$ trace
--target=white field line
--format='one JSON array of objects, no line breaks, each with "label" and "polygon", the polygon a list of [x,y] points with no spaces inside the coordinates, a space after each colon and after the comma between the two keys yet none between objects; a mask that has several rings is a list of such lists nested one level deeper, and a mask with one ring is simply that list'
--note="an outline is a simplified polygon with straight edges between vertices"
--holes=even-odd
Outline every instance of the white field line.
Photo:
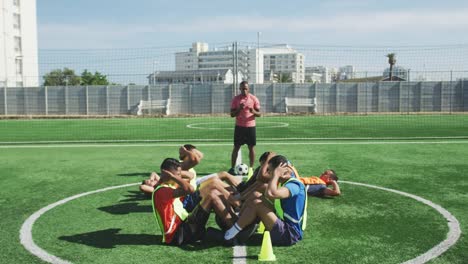
[{"label": "white field line", "polygon": [[[360,141],[340,142],[257,142],[257,146],[284,145],[406,145],[417,144],[421,145],[432,144],[467,144],[468,140],[447,140],[449,141],[440,140],[438,141],[366,141],[358,142]],[[0,149],[30,148],[91,148],[120,147],[154,147],[156,146],[177,147],[181,144],[173,143],[150,143],[128,144],[121,143],[115,144],[110,143],[108,144],[80,144],[49,144],[41,145],[43,144],[35,145],[34,144],[28,145],[0,145]],[[197,143],[196,146],[232,146],[232,143]]]},{"label": "white field line", "polygon": [[237,245],[233,247],[233,264],[246,264],[247,262],[247,253],[246,246],[242,245]]},{"label": "white field line", "polygon": [[32,235],[32,231],[33,225],[43,214],[52,209],[60,205],[62,205],[72,200],[85,196],[114,189],[137,185],[140,183],[135,183],[131,184],[127,184],[118,186],[114,186],[92,191],[79,194],[66,198],[54,203],[44,207],[30,216],[23,224],[20,230],[20,242],[29,252],[43,260],[50,263],[61,264],[68,264],[72,262],[61,259],[49,253],[38,246],[34,241]]},{"label": "white field line", "polygon": [[[418,196],[396,190],[367,184],[345,181],[340,181],[344,183],[357,185],[391,192],[411,198],[430,206],[436,210],[446,218],[448,222],[449,231],[446,239],[425,253],[405,262],[404,264],[422,264],[441,255],[457,242],[461,232],[458,220],[444,208],[430,201]],[[85,196],[110,190],[137,185],[141,183],[134,183],[109,187],[79,194],[66,198],[42,208],[30,216],[23,224],[20,230],[20,242],[29,252],[43,260],[50,263],[63,264],[69,264],[70,262],[59,258],[50,254],[35,244],[32,235],[32,229],[35,222],[42,215],[48,211],[60,205],[62,205],[72,200]],[[233,249],[233,263],[238,264],[245,264],[247,255],[245,246],[235,246]]]},{"label": "white field line", "polygon": [[[59,141],[61,140],[29,141],[9,141],[1,142],[0,140],[0,145],[31,144],[64,144],[68,143],[72,144],[79,143],[149,143],[156,143],[179,142],[183,143],[188,142],[232,142],[232,139],[192,139],[143,139],[121,140],[67,140]],[[346,140],[356,141],[363,140],[369,141],[392,140],[431,140],[468,139],[468,135],[464,136],[436,137],[381,137],[377,138],[373,137],[357,137],[353,138],[349,137],[322,138],[318,137],[300,138],[265,138],[257,139],[257,144],[258,142],[277,141],[291,141],[289,140],[298,141],[323,141]]]},{"label": "white field line", "polygon": [[[230,127],[226,128],[218,127],[204,127],[204,125],[208,125],[217,124],[219,125],[219,123],[208,122],[205,122],[201,123],[195,123],[186,125],[187,128],[205,130],[234,130],[233,122],[229,122]],[[264,121],[266,122],[261,122],[262,126],[259,127],[257,123],[257,128],[261,129],[270,128],[277,128],[288,127],[290,123],[280,122],[268,122]],[[263,125],[268,124],[267,126],[263,126]]]},{"label": "white field line", "polygon": [[428,251],[408,261],[404,262],[404,264],[420,264],[425,263],[441,255],[457,242],[461,234],[461,231],[459,221],[448,211],[439,205],[421,197],[408,193],[392,189],[361,183],[344,181],[339,181],[341,182],[371,188],[382,190],[395,193],[404,196],[411,198],[420,202],[433,208],[442,215],[446,219],[449,230],[447,234],[447,238],[443,241]]}]

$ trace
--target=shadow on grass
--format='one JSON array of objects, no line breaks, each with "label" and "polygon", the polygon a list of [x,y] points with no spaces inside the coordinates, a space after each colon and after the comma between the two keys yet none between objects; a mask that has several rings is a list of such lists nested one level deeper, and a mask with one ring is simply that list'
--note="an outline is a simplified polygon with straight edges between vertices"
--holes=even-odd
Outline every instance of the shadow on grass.
[{"label": "shadow on grass", "polygon": [[119,215],[122,215],[132,213],[151,213],[153,210],[151,205],[140,205],[137,203],[122,203],[124,204],[119,204],[108,206],[102,207],[100,207],[97,209],[111,214]]},{"label": "shadow on grass", "polygon": [[151,198],[151,195],[147,195],[139,191],[128,191],[129,194],[124,195],[124,197],[128,197],[127,199],[121,200],[119,201],[122,202],[132,202],[148,200]]},{"label": "shadow on grass", "polygon": [[135,172],[133,173],[121,173],[116,175],[119,176],[123,176],[127,177],[136,176],[144,176],[149,177],[151,173],[152,172]]},{"label": "shadow on grass", "polygon": [[108,249],[114,248],[119,245],[162,245],[161,241],[162,237],[161,235],[135,234],[119,234],[121,229],[117,228],[113,228],[111,229],[100,230],[92,232],[59,237],[60,240],[63,240],[68,242],[81,244],[97,248],[101,248]]}]

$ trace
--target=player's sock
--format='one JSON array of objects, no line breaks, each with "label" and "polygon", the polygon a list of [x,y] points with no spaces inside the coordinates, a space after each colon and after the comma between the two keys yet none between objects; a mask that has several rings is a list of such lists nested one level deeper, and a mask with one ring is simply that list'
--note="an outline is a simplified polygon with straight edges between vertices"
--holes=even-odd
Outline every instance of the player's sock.
[{"label": "player's sock", "polygon": [[224,239],[226,240],[230,240],[232,239],[242,230],[236,222],[230,229],[225,232]]}]

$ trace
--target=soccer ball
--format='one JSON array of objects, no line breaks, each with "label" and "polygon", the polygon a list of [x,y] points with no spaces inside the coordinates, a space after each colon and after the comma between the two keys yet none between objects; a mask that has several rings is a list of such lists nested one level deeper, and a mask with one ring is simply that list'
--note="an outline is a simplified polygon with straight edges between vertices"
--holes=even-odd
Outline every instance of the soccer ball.
[{"label": "soccer ball", "polygon": [[241,163],[241,164],[236,165],[234,169],[235,174],[237,175],[244,176],[248,175],[248,173],[249,167],[245,164]]}]

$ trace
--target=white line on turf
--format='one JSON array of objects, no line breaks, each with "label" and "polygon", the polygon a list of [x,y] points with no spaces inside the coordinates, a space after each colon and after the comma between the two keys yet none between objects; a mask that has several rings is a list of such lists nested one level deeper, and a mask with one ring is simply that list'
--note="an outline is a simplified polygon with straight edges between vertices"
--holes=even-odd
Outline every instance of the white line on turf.
[{"label": "white line on turf", "polygon": [[[232,126],[232,122],[229,122],[229,127],[207,127],[204,125],[212,125],[214,124],[219,125],[219,123],[205,122],[203,123],[195,123],[186,125],[187,128],[197,129],[204,130],[234,130],[234,127]],[[258,124],[257,125],[257,127],[262,129],[267,128],[275,128],[288,127],[290,123],[280,122],[262,122]],[[270,124],[266,126],[262,126],[265,124]]]},{"label": "white line on turf", "polygon": [[237,245],[233,247],[233,263],[236,264],[244,264],[246,263],[247,255],[247,251],[245,246],[244,246]]},{"label": "white line on turf", "polygon": [[70,262],[50,254],[46,251],[39,247],[34,241],[32,235],[32,229],[33,225],[38,218],[42,215],[48,211],[58,206],[66,203],[72,200],[88,195],[92,194],[106,191],[114,189],[137,185],[140,183],[135,183],[131,184],[127,184],[118,186],[114,186],[101,189],[84,193],[78,194],[64,199],[44,207],[30,216],[23,224],[20,230],[20,241],[23,246],[30,252],[34,255],[45,261],[50,263],[61,264],[68,264],[72,262]]},{"label": "white line on turf", "polygon": [[[68,143],[71,144],[78,143],[85,144],[112,143],[156,143],[177,142],[189,142],[193,141],[200,142],[221,142],[229,140],[215,139],[195,139],[197,140],[191,139],[144,139],[122,140],[66,140],[24,141],[10,141],[0,142],[0,144],[8,145],[23,144],[64,144]],[[377,138],[373,137],[357,137],[353,138],[349,137],[325,138],[317,138],[319,137],[311,138],[262,138],[261,141],[287,141],[291,140],[298,141],[306,141],[310,140],[317,141],[344,140],[354,140],[352,141],[361,140],[371,141],[384,140],[433,140],[456,139],[468,139],[468,135],[466,136],[435,137],[381,137]]]},{"label": "white line on turf", "polygon": [[[354,141],[350,142],[257,142],[257,146],[267,145],[403,145],[418,144],[422,145],[429,144],[467,144],[468,140],[452,140],[448,141],[364,141],[358,142]],[[87,148],[92,147],[96,148],[115,147],[144,147],[165,146],[169,147],[180,146],[180,144],[174,143],[155,143],[133,144],[117,143],[119,144],[80,144],[58,144],[36,145],[0,145],[0,149],[30,148]],[[232,143],[197,143],[196,146],[232,146]]]},{"label": "white line on turf", "polygon": [[457,242],[461,234],[460,226],[458,220],[448,211],[442,207],[428,200],[418,196],[408,193],[392,189],[361,183],[344,181],[339,182],[345,183],[367,187],[386,191],[391,192],[414,199],[433,208],[443,216],[444,216],[447,221],[447,224],[449,228],[449,232],[447,234],[447,238],[443,241],[423,254],[417,257],[407,261],[403,264],[416,264],[425,263],[441,255]]},{"label": "white line on turf", "polygon": [[[403,264],[422,264],[441,255],[457,242],[461,234],[459,222],[452,214],[442,207],[428,200],[418,196],[400,191],[392,189],[362,183],[346,181],[339,181],[344,183],[357,185],[391,192],[411,198],[423,203],[433,208],[445,217],[448,222],[449,231],[446,239],[428,251],[417,257],[407,261]],[[48,211],[60,205],[62,205],[72,200],[88,195],[115,189],[137,185],[141,183],[134,183],[109,187],[72,196],[59,201],[44,207],[31,215],[23,224],[20,230],[20,242],[29,252],[43,260],[50,263],[63,264],[69,264],[70,262],[50,254],[46,251],[35,244],[32,235],[32,228],[36,220],[42,215]],[[245,246],[241,247],[234,247],[233,257],[233,263],[246,263],[246,258],[247,256]]]}]

